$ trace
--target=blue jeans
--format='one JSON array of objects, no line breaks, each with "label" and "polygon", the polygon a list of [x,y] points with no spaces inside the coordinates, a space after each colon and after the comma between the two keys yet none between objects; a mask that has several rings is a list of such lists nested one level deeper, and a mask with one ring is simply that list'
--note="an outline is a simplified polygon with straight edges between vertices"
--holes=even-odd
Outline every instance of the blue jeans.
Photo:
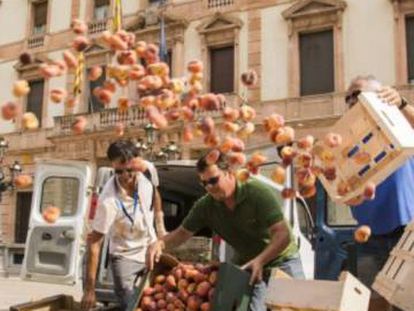
[{"label": "blue jeans", "polygon": [[[249,309],[251,311],[266,311],[265,301],[265,297],[267,286],[268,279],[265,278],[265,280],[255,284],[253,290],[250,302]],[[304,279],[305,277],[303,270],[302,263],[300,257],[296,257],[289,259],[282,263],[277,267],[291,276],[291,277],[299,279]]]}]

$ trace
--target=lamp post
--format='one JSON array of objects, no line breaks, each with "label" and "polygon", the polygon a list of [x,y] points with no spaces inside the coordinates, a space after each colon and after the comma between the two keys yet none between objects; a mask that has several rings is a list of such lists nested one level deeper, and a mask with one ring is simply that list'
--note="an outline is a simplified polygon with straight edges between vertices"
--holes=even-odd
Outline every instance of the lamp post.
[{"label": "lamp post", "polygon": [[14,188],[14,182],[16,177],[22,172],[22,168],[18,161],[14,161],[12,165],[8,167],[9,171],[9,179],[6,180],[6,176],[5,169],[6,166],[4,162],[4,158],[7,150],[9,146],[7,141],[3,138],[5,137],[0,137],[0,202],[2,193],[8,190],[13,190]]}]

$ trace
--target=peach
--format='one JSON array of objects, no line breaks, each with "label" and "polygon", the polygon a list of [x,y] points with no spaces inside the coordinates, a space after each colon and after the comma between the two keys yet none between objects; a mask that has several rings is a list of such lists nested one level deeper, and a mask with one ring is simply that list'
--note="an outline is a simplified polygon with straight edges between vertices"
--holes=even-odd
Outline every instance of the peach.
[{"label": "peach", "polygon": [[329,181],[332,181],[336,179],[336,168],[334,167],[327,167],[323,169],[323,174],[325,178]]},{"label": "peach", "polygon": [[89,69],[88,75],[88,79],[91,81],[95,81],[99,79],[102,75],[103,74],[103,70],[101,66],[97,65],[95,65]]},{"label": "peach", "polygon": [[103,85],[103,89],[107,90],[112,93],[115,93],[116,89],[116,86],[114,82],[110,80],[106,80]]},{"label": "peach", "polygon": [[285,122],[284,117],[281,115],[274,113],[269,116],[264,118],[263,120],[263,124],[266,131],[269,132],[274,131],[272,130],[277,130],[282,127],[284,126]]},{"label": "peach", "polygon": [[67,108],[71,108],[70,109],[75,107],[78,103],[78,99],[73,97],[70,97],[66,99],[65,104]]},{"label": "peach", "polygon": [[295,172],[299,185],[302,187],[306,187],[305,188],[314,186],[316,182],[316,177],[312,172],[310,169],[300,169]]},{"label": "peach", "polygon": [[148,71],[150,75],[154,75],[162,77],[167,76],[169,75],[170,71],[170,70],[167,63],[162,62],[157,62],[159,63],[154,63],[149,65],[147,68]]},{"label": "peach", "polygon": [[297,146],[299,149],[303,149],[307,150],[312,148],[314,143],[315,139],[312,135],[307,135],[307,136],[300,138],[297,142]]},{"label": "peach", "polygon": [[284,199],[292,199],[296,197],[296,191],[294,189],[290,188],[284,188],[281,193],[281,194]]},{"label": "peach", "polygon": [[153,96],[143,96],[145,97],[141,97],[139,101],[139,105],[141,105],[143,107],[147,107],[155,104],[156,98]]},{"label": "peach", "polygon": [[234,122],[238,119],[240,115],[240,111],[237,109],[236,109],[229,107],[225,107],[222,114],[224,119],[229,122]]},{"label": "peach", "polygon": [[113,35],[112,35],[108,38],[109,44],[112,50],[116,50],[120,51],[127,50],[128,46],[128,43],[122,39],[122,38],[119,34],[115,34]]},{"label": "peach", "polygon": [[163,129],[167,127],[168,126],[168,122],[165,116],[161,113],[159,111],[155,106],[150,106],[146,108],[146,114],[150,121],[159,129]]},{"label": "peach", "polygon": [[255,109],[250,106],[246,105],[243,105],[240,109],[240,115],[241,119],[242,119],[247,122],[251,121],[256,117],[256,113]]},{"label": "peach", "polygon": [[181,109],[181,114],[184,121],[193,121],[194,119],[194,111],[190,108],[187,106],[182,106]]},{"label": "peach", "polygon": [[255,166],[259,166],[265,163],[267,159],[266,157],[259,152],[255,152],[252,156],[249,161],[250,162]]},{"label": "peach", "polygon": [[60,216],[60,214],[61,212],[59,207],[48,205],[42,212],[42,216],[44,220],[48,223],[55,223]]},{"label": "peach", "polygon": [[187,311],[198,311],[201,305],[202,301],[198,296],[193,295],[189,297],[188,296],[187,305]]},{"label": "peach", "polygon": [[69,68],[73,69],[77,67],[78,63],[78,62],[75,56],[72,52],[68,51],[64,51],[63,54],[63,58],[68,68]]},{"label": "peach", "polygon": [[146,75],[146,72],[145,67],[140,64],[135,64],[131,66],[131,67],[128,74],[130,80],[136,81],[139,80]]},{"label": "peach", "polygon": [[197,286],[195,291],[198,296],[204,298],[202,297],[207,297],[209,291],[211,287],[211,284],[207,281],[201,281]]},{"label": "peach", "polygon": [[317,189],[315,185],[310,185],[312,186],[306,186],[300,187],[299,192],[303,198],[309,198],[313,197],[316,193]]},{"label": "peach", "polygon": [[211,165],[216,164],[216,163],[220,156],[220,151],[216,149],[212,149],[206,156],[206,161],[207,165]]},{"label": "peach", "polygon": [[187,66],[187,70],[191,73],[195,74],[199,73],[203,71],[203,63],[201,61],[197,60],[193,60],[189,62]]},{"label": "peach", "polygon": [[245,169],[239,169],[238,171],[237,169],[236,176],[237,180],[241,182],[245,182],[249,179],[250,175],[250,174],[249,170]]},{"label": "peach", "polygon": [[243,141],[241,139],[237,138],[233,138],[233,142],[232,151],[235,152],[243,152],[245,149],[245,145]]},{"label": "peach", "polygon": [[78,135],[83,133],[85,130],[87,123],[87,122],[86,118],[82,116],[77,116],[79,117],[76,117],[74,122],[73,123],[71,127],[73,133],[78,134]]},{"label": "peach", "polygon": [[181,115],[181,111],[179,109],[173,108],[171,109],[170,109],[166,112],[164,114],[167,120],[173,122],[173,121],[177,121],[180,117]]},{"label": "peach", "polygon": [[239,152],[231,152],[233,153],[229,153],[227,157],[229,165],[232,166],[241,166],[245,164],[246,162],[246,157],[243,153]]},{"label": "peach", "polygon": [[148,61],[148,59],[156,60],[158,59],[159,51],[159,47],[156,45],[151,43],[147,45],[147,48],[145,53],[145,57]]},{"label": "peach", "polygon": [[122,51],[118,52],[116,57],[118,64],[123,65],[135,65],[137,62],[137,57],[135,51],[131,50],[125,50],[127,51]]},{"label": "peach", "polygon": [[295,132],[293,128],[288,126],[284,126],[286,127],[281,127],[281,128],[276,131],[278,131],[277,135],[275,139],[276,144],[278,144],[282,145],[291,143],[294,139],[295,135]]},{"label": "peach", "polygon": [[186,125],[183,130],[183,141],[186,143],[188,143],[192,141],[194,137],[192,129],[190,125]]},{"label": "peach", "polygon": [[214,132],[215,130],[215,123],[211,116],[207,116],[203,118],[200,123],[200,128],[204,135],[208,135]]},{"label": "peach", "polygon": [[255,125],[251,122],[246,122],[237,133],[237,136],[240,138],[246,138],[252,134],[255,130]]},{"label": "peach", "polygon": [[331,148],[335,148],[341,145],[342,143],[342,136],[339,134],[333,133],[329,133],[325,135],[324,141],[325,145]]},{"label": "peach", "polygon": [[201,82],[196,82],[190,86],[189,93],[193,95],[199,94],[203,89],[203,86]]},{"label": "peach", "polygon": [[359,195],[351,199],[344,203],[351,206],[356,206],[362,204],[365,200],[363,196],[364,195]]},{"label": "peach", "polygon": [[15,177],[13,182],[17,189],[22,189],[30,187],[33,183],[33,178],[29,175],[22,174]]},{"label": "peach", "polygon": [[146,53],[147,47],[147,43],[144,41],[138,41],[136,45],[135,50],[137,54],[140,58],[144,58]]},{"label": "peach", "polygon": [[248,87],[252,87],[256,85],[258,81],[258,77],[257,72],[251,69],[246,72],[242,73],[241,78],[242,83],[246,86]]},{"label": "peach", "polygon": [[4,120],[12,120],[16,118],[19,113],[20,115],[21,111],[21,106],[14,102],[8,102],[2,106],[2,116]]},{"label": "peach", "polygon": [[280,154],[283,162],[283,165],[287,166],[291,164],[296,156],[297,154],[297,152],[293,147],[289,146],[284,146],[281,150]]},{"label": "peach", "polygon": [[369,239],[371,235],[371,229],[370,227],[366,225],[363,225],[359,227],[354,231],[354,240],[359,243],[366,243]]},{"label": "peach", "polygon": [[74,39],[72,43],[72,47],[78,52],[82,52],[83,51],[88,47],[89,43],[89,39],[81,34]]},{"label": "peach", "polygon": [[50,92],[50,98],[52,102],[57,104],[62,102],[66,99],[67,95],[67,91],[65,89],[61,88],[56,88],[58,89],[52,89]]},{"label": "peach", "polygon": [[170,90],[168,89],[163,89],[160,94],[157,98],[157,105],[161,110],[165,110],[170,108],[176,103],[177,99],[176,95]]},{"label": "peach", "polygon": [[105,105],[105,106],[110,104],[111,100],[112,100],[113,94],[112,92],[106,89],[102,89],[103,88],[99,89],[96,93],[94,92],[95,97],[97,95],[98,100],[103,104]]},{"label": "peach", "polygon": [[14,96],[19,98],[27,95],[30,91],[30,87],[27,81],[25,80],[19,80],[13,83],[13,92]]},{"label": "peach", "polygon": [[219,110],[220,106],[218,105],[220,104],[216,95],[212,93],[210,93],[203,95],[200,99],[200,104],[201,108],[206,110],[209,111]]},{"label": "peach", "polygon": [[326,149],[322,149],[319,154],[319,157],[321,161],[325,164],[332,165],[335,160],[335,156],[331,150]]},{"label": "peach", "polygon": [[311,166],[312,164],[313,157],[311,153],[307,152],[301,152],[296,158],[296,164],[297,166],[307,168]]},{"label": "peach", "polygon": [[361,152],[356,153],[352,158],[355,163],[359,165],[365,165],[371,162],[371,155],[367,152],[363,151],[359,151]]},{"label": "peach", "polygon": [[231,151],[233,147],[234,143],[234,139],[231,137],[226,136],[224,140],[219,147],[220,152],[224,153],[225,154]]},{"label": "peach", "polygon": [[23,114],[22,119],[22,126],[23,128],[28,130],[37,129],[39,126],[39,122],[35,114],[31,112],[27,112]]},{"label": "peach", "polygon": [[286,169],[279,165],[275,167],[275,168],[272,172],[270,177],[274,182],[282,185],[285,183],[286,177]]},{"label": "peach", "polygon": [[121,112],[126,112],[128,110],[131,105],[131,103],[127,97],[120,97],[117,102],[118,110]]},{"label": "peach", "polygon": [[71,26],[72,30],[74,33],[79,35],[86,34],[88,28],[87,24],[83,21],[79,19],[73,19],[71,23]]},{"label": "peach", "polygon": [[176,94],[180,94],[184,92],[184,82],[180,79],[172,79],[170,82],[169,88]]},{"label": "peach", "polygon": [[240,125],[237,123],[230,122],[226,121],[227,122],[223,122],[222,127],[223,131],[227,132],[228,133],[235,133],[239,131],[240,129]]},{"label": "peach", "polygon": [[369,182],[365,185],[364,189],[363,194],[364,199],[371,200],[373,200],[375,198],[376,186],[374,183],[370,182]]},{"label": "peach", "polygon": [[205,302],[201,304],[200,309],[202,311],[210,311],[210,304],[209,302]]},{"label": "peach", "polygon": [[52,62],[52,65],[57,66],[59,70],[59,72],[58,76],[60,76],[67,72],[68,67],[67,66],[65,61],[63,60],[56,60]]},{"label": "peach", "polygon": [[343,196],[344,196],[350,192],[351,191],[351,187],[347,181],[341,180],[337,185],[337,191],[338,195]]},{"label": "peach", "polygon": [[39,73],[43,78],[48,79],[58,76],[61,73],[60,68],[54,65],[42,64],[39,67]]},{"label": "peach", "polygon": [[[166,278],[165,282],[167,289],[171,289],[172,290],[176,289],[177,285],[176,281],[173,275],[168,275]],[[167,300],[169,300],[168,297],[167,298],[166,296]]]},{"label": "peach", "polygon": [[206,135],[204,139],[204,143],[207,147],[211,148],[215,148],[219,146],[220,142],[220,138],[217,134],[213,133]]},{"label": "peach", "polygon": [[196,83],[201,82],[203,78],[203,74],[202,72],[198,72],[200,73],[191,74],[190,79],[189,77],[188,82],[191,86],[192,85]]}]

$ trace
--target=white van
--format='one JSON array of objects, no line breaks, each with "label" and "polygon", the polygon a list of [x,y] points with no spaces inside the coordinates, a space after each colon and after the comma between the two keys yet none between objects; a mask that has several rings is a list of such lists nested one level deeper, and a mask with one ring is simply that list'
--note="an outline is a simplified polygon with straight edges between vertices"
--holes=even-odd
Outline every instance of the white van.
[{"label": "white van", "polygon": [[[94,209],[89,207],[96,205],[96,195],[112,174],[112,169],[103,167],[99,168],[95,178],[91,166],[86,162],[49,160],[37,162],[28,236],[26,242],[25,254],[21,276],[27,280],[65,284],[75,284],[81,280],[82,272],[82,259],[85,249],[85,239],[89,215]],[[204,190],[199,184],[194,161],[187,161],[181,160],[156,165],[158,170],[166,227],[168,231],[175,229],[180,224],[191,208],[195,200],[203,194]],[[314,254],[311,244],[313,225],[311,217],[305,201],[300,197],[295,200],[283,200],[283,211],[286,218],[291,224],[299,246],[305,273],[308,278],[313,278],[314,266]],[[103,250],[97,278],[97,299],[103,301],[112,301],[111,277],[107,269],[107,252]],[[60,207],[61,215],[55,223],[51,224],[45,222],[42,216],[42,210],[49,205],[54,205]],[[268,163],[261,168],[262,175],[256,177],[273,187],[279,194],[283,188],[266,177],[277,163]],[[226,251],[219,256],[224,260],[228,259],[229,250],[226,246]],[[204,231],[199,234],[211,237],[211,232]],[[290,183],[289,177],[286,183]]]}]

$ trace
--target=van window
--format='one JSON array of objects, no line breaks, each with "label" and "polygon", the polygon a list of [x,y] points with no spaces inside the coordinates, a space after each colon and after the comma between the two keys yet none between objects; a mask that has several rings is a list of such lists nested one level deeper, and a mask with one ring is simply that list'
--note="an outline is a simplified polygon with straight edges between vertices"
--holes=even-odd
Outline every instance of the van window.
[{"label": "van window", "polygon": [[348,205],[335,203],[329,198],[328,197],[327,208],[327,224],[330,226],[353,226],[357,225],[357,221],[352,217],[352,213],[350,208]]},{"label": "van window", "polygon": [[42,188],[42,192],[40,208],[41,213],[46,207],[51,205],[60,208],[61,216],[72,216],[76,214],[77,210],[78,199],[79,193],[79,180],[75,178],[65,177],[48,177],[44,182]]}]

